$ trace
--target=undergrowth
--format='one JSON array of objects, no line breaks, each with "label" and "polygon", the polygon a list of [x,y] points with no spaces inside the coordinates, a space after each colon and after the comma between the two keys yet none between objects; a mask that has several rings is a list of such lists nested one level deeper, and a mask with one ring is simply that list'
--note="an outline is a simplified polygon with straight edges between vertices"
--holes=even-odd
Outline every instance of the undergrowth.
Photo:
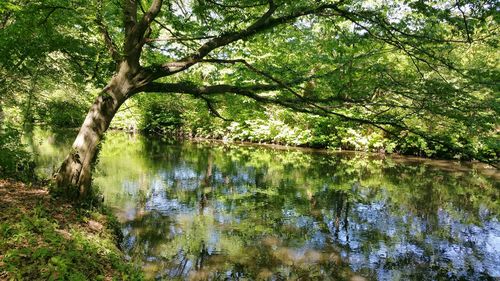
[{"label": "undergrowth", "polygon": [[69,204],[49,196],[45,190],[28,189],[24,185],[16,183],[17,187],[0,180],[0,280],[141,280],[143,277],[140,269],[126,262],[121,251],[116,246],[121,232],[117,230],[117,222],[109,211],[101,208],[92,210],[76,209]]}]

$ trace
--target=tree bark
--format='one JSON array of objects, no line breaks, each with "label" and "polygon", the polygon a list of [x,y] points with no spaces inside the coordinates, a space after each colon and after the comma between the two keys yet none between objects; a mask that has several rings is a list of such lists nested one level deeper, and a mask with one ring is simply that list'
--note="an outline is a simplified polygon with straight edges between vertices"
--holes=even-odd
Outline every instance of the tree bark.
[{"label": "tree bark", "polygon": [[100,143],[114,116],[120,107],[133,93],[135,89],[132,76],[128,71],[128,67],[122,65],[120,71],[112,79],[97,98],[91,107],[81,128],[78,135],[73,143],[72,150],[68,155],[57,172],[54,176],[57,188],[57,192],[64,196],[74,200],[82,200],[91,195],[92,167],[95,162],[99,143]]}]

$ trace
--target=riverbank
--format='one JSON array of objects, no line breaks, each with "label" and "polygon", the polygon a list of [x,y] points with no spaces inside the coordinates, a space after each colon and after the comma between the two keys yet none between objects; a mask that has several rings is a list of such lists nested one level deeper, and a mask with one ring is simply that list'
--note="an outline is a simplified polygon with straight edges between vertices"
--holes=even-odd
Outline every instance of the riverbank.
[{"label": "riverbank", "polygon": [[[281,150],[286,150],[293,149],[307,152],[311,152],[353,154],[364,154],[376,158],[381,158],[390,157],[398,161],[411,161],[420,163],[424,162],[441,167],[445,167],[452,163],[456,166],[464,165],[469,168],[484,170],[489,174],[496,173],[500,168],[500,164],[497,158],[485,159],[474,159],[451,157],[439,154],[434,154],[430,156],[424,154],[406,153],[399,151],[388,150],[383,148],[375,149],[371,149],[367,147],[356,149],[356,147],[340,147],[334,148],[325,143],[313,145],[308,143],[297,144],[284,142],[277,142],[270,140],[259,141],[259,140],[238,139],[233,137],[213,136],[204,137],[185,133],[181,131],[173,131],[158,133],[149,133],[137,129],[133,129],[117,126],[119,127],[112,127],[107,131],[122,132],[133,135],[141,135],[148,138],[155,138],[167,141],[176,141],[209,142],[227,145],[258,146]],[[56,130],[74,132],[75,137],[80,128],[61,128]],[[73,142],[73,137],[68,140]]]},{"label": "riverbank", "polygon": [[[482,162],[478,160],[466,160],[432,157],[419,156],[394,153],[388,153],[384,151],[375,152],[371,151],[334,149],[329,149],[326,147],[313,147],[305,145],[292,145],[272,143],[235,140],[228,140],[213,138],[191,137],[178,138],[179,140],[187,140],[196,143],[212,143],[224,145],[229,145],[246,146],[250,147],[254,146],[277,150],[293,150],[302,152],[343,155],[363,155],[373,159],[384,159],[388,157],[398,163],[417,163],[424,164],[445,170],[452,171],[467,171],[474,170],[486,175],[500,180],[499,167],[497,163],[487,162]],[[114,130],[121,131],[131,134],[137,134],[149,137],[162,138],[158,135],[149,135],[138,132],[132,132],[124,130]]]},{"label": "riverbank", "polygon": [[79,209],[64,201],[52,198],[49,194],[47,188],[36,185],[32,186],[16,181],[0,179],[0,280],[142,280],[141,270],[132,266],[125,261],[123,254],[118,247],[119,234],[116,221],[112,215],[104,209],[96,210]]},{"label": "riverbank", "polygon": [[443,162],[454,163],[457,165],[464,165],[471,168],[474,164],[476,167],[487,168],[498,168],[488,163],[482,162],[478,160],[464,160],[449,158],[418,156],[410,154],[403,154],[395,152],[389,153],[383,150],[377,151],[354,150],[344,149],[333,149],[326,147],[316,147],[304,145],[293,145],[245,141],[216,139],[196,138],[191,138],[190,141],[197,142],[212,142],[226,144],[234,144],[244,146],[256,146],[267,147],[271,149],[284,150],[292,149],[305,152],[314,152],[334,154],[341,154],[364,155],[374,158],[382,159],[386,157],[389,157],[400,160],[402,159],[417,163],[428,162],[437,162],[435,163]]}]

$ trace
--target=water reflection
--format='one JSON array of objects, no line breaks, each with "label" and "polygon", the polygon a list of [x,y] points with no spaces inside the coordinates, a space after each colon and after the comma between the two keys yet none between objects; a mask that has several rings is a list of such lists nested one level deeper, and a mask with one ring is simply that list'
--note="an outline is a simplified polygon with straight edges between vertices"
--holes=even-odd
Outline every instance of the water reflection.
[{"label": "water reflection", "polygon": [[500,276],[500,216],[498,172],[488,177],[459,165],[457,170],[450,163],[446,171],[431,163],[405,162],[401,159],[382,159],[355,154],[341,155],[288,150],[276,150],[261,147],[186,143],[163,143],[120,133],[111,133],[103,147],[96,173],[95,183],[101,187],[107,203],[112,206],[123,223],[124,247],[130,259],[141,264],[150,278],[178,280],[307,280],[420,279],[424,280],[447,279],[492,279]]}]

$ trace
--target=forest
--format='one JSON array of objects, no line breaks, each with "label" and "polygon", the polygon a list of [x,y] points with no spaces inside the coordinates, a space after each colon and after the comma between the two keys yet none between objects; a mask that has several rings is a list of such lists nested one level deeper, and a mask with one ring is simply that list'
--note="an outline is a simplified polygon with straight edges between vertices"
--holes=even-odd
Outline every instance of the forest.
[{"label": "forest", "polygon": [[499,2],[490,0],[97,0],[1,0],[0,15],[0,280],[449,280],[492,280],[500,277],[500,267],[494,263],[500,258],[500,171],[500,99]]}]

